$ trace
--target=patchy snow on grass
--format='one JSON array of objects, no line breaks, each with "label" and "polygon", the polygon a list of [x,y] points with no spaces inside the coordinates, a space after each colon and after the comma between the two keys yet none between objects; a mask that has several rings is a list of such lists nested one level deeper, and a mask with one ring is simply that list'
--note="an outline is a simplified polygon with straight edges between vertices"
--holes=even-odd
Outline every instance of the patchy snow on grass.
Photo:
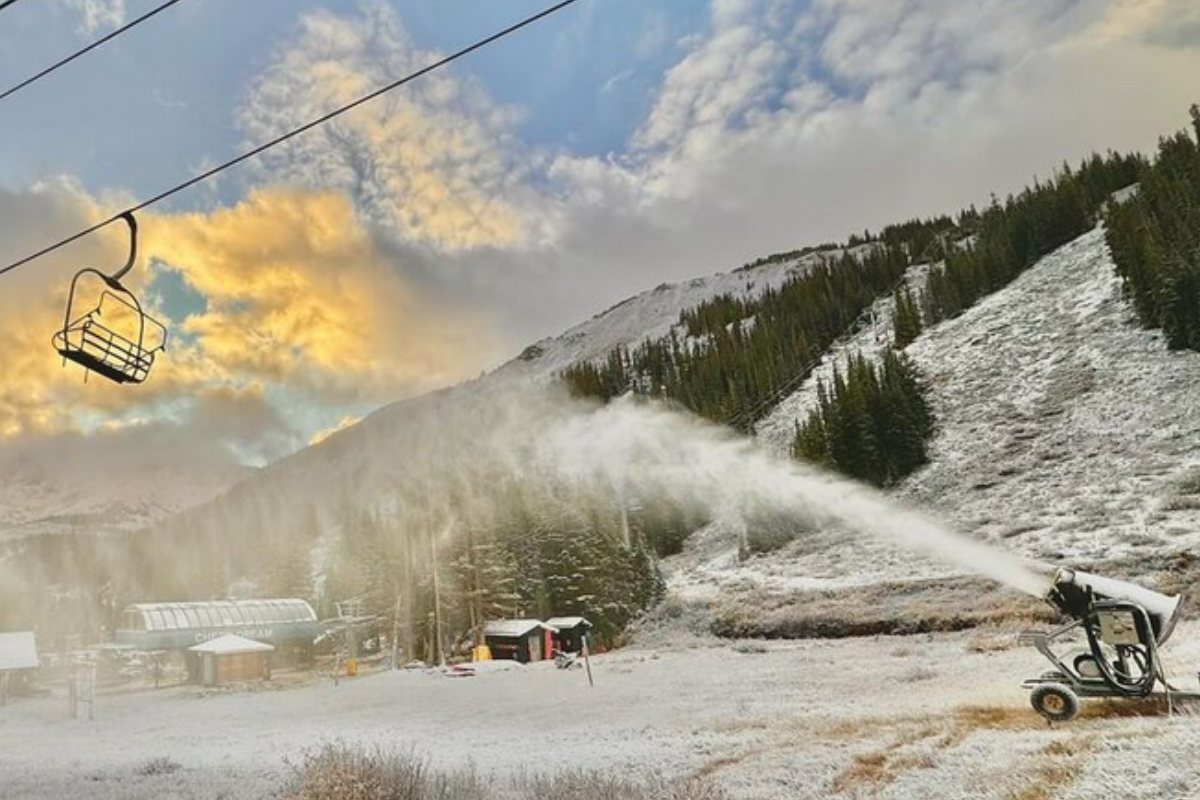
[{"label": "patchy snow on grass", "polygon": [[934,508],[966,530],[1033,558],[1094,560],[1157,554],[1200,544],[1200,354],[1168,351],[1161,334],[1140,328],[1122,292],[1100,228],[1048,256],[1003,291],[990,296],[958,318],[933,328],[907,349],[930,384],[940,430],[931,447],[932,463],[908,481],[900,493],[920,506]]}]

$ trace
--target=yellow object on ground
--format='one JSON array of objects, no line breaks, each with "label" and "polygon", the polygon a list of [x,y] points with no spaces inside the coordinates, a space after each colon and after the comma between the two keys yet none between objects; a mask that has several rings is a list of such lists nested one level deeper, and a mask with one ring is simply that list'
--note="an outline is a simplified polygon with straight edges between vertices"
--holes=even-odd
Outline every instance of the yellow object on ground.
[{"label": "yellow object on ground", "polygon": [[358,662],[357,658],[348,658],[345,663],[346,667],[346,673],[347,677],[355,677],[358,673]]},{"label": "yellow object on ground", "polygon": [[486,645],[476,645],[472,651],[472,661],[476,662],[493,660],[490,648]]}]

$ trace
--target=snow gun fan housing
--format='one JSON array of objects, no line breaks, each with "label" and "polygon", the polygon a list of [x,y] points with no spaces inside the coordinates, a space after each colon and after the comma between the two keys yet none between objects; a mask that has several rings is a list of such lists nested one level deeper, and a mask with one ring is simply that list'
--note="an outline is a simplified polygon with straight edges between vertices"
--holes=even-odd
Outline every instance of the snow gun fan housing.
[{"label": "snow gun fan housing", "polygon": [[[1022,684],[1031,690],[1032,706],[1050,721],[1066,721],[1077,714],[1080,697],[1148,697],[1160,683],[1169,696],[1195,698],[1199,695],[1183,695],[1167,684],[1157,649],[1169,639],[1181,613],[1184,597],[1166,595],[1132,584],[1063,567],[1056,571],[1045,599],[1074,621],[1051,632],[1025,632],[1020,635],[1020,643],[1032,645],[1056,668]],[[1086,637],[1087,649],[1060,655],[1053,648],[1076,634],[1080,628]]]}]

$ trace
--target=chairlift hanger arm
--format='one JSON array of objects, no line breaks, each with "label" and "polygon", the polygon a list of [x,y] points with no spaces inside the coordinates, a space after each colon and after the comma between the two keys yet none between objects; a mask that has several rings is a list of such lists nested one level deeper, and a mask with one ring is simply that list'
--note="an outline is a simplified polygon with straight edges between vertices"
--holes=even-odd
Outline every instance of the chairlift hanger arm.
[{"label": "chairlift hanger arm", "polygon": [[119,290],[124,290],[119,281],[133,268],[136,261],[138,249],[137,239],[138,235],[138,227],[133,212],[125,212],[118,217],[125,221],[129,229],[130,237],[130,251],[125,265],[115,273],[106,279],[110,286]]}]

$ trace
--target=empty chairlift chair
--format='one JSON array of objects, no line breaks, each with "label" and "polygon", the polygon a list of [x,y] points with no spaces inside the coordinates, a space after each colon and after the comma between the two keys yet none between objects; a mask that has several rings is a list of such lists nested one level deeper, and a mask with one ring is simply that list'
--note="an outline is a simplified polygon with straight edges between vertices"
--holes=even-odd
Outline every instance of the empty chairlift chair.
[{"label": "empty chairlift chair", "polygon": [[[121,284],[121,279],[133,268],[137,255],[137,224],[132,214],[128,213],[121,217],[130,229],[130,252],[126,264],[111,276],[90,267],[80,270],[72,280],[62,329],[53,334],[53,345],[65,361],[71,361],[114,382],[121,384],[141,384],[148,377],[157,353],[165,350],[167,335],[166,327],[146,313],[135,295]],[[87,297],[93,298],[86,312],[74,317],[72,315]],[[96,283],[97,277],[103,285],[95,288],[100,294],[87,293],[87,285]]]}]

